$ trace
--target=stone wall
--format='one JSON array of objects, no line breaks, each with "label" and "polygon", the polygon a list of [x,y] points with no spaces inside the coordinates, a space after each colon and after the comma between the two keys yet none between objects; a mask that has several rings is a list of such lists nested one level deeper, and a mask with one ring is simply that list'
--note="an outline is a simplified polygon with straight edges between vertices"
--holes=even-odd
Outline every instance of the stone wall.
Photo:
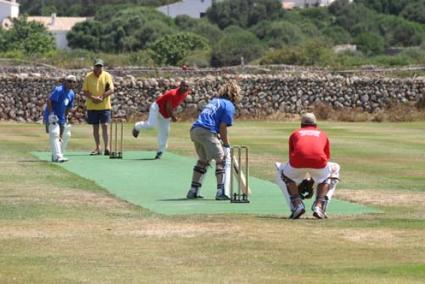
[{"label": "stone wall", "polygon": [[[236,77],[242,87],[243,97],[239,105],[239,114],[243,117],[254,117],[261,118],[278,112],[287,113],[299,113],[317,103],[321,102],[339,110],[356,109],[366,112],[377,112],[385,109],[392,104],[413,104],[420,100],[425,94],[425,78],[407,79],[392,79],[334,75],[313,74],[309,73],[305,75],[240,75]],[[0,120],[14,120],[22,122],[33,122],[40,121],[42,108],[50,92],[55,85],[60,83],[60,78],[45,75],[21,73],[22,74],[0,74]],[[128,117],[142,113],[147,113],[150,105],[158,95],[177,84],[177,79],[136,79],[133,75],[115,76],[116,91],[113,100],[114,114]],[[198,113],[212,96],[216,95],[219,87],[229,78],[235,78],[233,74],[225,77],[207,75],[203,77],[192,77],[187,79],[193,90],[179,110],[193,116]],[[84,118],[84,98],[79,93],[71,118],[72,122],[82,122]],[[81,75],[77,92],[81,93]]]}]

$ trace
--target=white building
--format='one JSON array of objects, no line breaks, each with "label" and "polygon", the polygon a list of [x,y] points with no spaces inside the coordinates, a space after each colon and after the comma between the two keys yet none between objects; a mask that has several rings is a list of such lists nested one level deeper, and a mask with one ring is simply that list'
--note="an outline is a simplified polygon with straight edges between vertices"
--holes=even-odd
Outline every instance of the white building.
[{"label": "white building", "polygon": [[7,1],[5,0],[0,0],[0,27],[1,27],[5,29],[11,28],[10,27],[12,23],[11,19],[16,18],[19,16],[19,4],[14,0]]},{"label": "white building", "polygon": [[[285,9],[301,8],[316,7],[323,7],[328,6],[334,2],[336,0],[282,0],[282,7]],[[354,0],[349,0],[350,3]]]},{"label": "white building", "polygon": [[[83,17],[56,17],[56,14],[52,14],[52,17],[47,17],[35,16],[26,18],[29,21],[34,21],[43,24],[46,28],[54,37],[57,48],[62,49],[68,48],[68,42],[66,36],[68,32],[72,29],[75,24],[86,21],[89,18]],[[10,28],[13,23],[11,19],[19,17],[19,4],[14,0],[7,1],[5,0],[0,0],[0,24],[2,28],[6,29]]]},{"label": "white building", "polygon": [[182,0],[182,1],[171,4],[158,7],[157,10],[170,17],[174,18],[180,15],[185,15],[189,16],[193,18],[200,18],[204,16],[208,8],[212,6],[213,2],[220,1],[222,0]]},{"label": "white building", "polygon": [[51,17],[47,17],[37,16],[27,17],[28,21],[34,21],[43,24],[46,28],[54,37],[57,49],[64,49],[68,48],[68,41],[66,37],[67,33],[72,29],[75,24],[87,21],[89,19],[85,17],[57,17],[56,14],[52,14]]}]

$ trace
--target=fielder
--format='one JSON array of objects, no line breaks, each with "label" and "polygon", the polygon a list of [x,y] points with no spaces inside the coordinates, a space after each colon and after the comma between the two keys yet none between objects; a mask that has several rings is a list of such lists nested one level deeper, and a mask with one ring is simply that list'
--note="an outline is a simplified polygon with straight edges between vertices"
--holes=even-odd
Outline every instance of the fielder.
[{"label": "fielder", "polygon": [[147,121],[140,121],[135,123],[132,132],[132,134],[136,139],[142,129],[154,128],[154,127],[158,129],[158,148],[155,159],[160,159],[167,147],[168,138],[170,130],[170,125],[171,121],[176,122],[177,118],[175,112],[177,108],[186,98],[189,92],[189,85],[184,81],[181,82],[178,88],[169,90],[157,98],[155,102],[150,107],[148,119]]},{"label": "fielder", "polygon": [[[317,121],[313,113],[304,113],[301,119],[301,128],[293,132],[289,139],[289,162],[285,164],[276,163],[276,182],[281,189],[291,210],[290,219],[299,219],[305,212],[305,207],[302,199],[306,197],[311,197],[312,192],[305,195],[298,190],[300,185],[309,187],[313,187],[313,180],[317,187],[315,201],[312,206],[313,216],[319,219],[327,218],[326,210],[328,204],[332,197],[339,179],[339,175],[340,167],[337,163],[329,162],[330,156],[330,144],[327,135],[317,127]],[[310,181],[305,180],[306,176],[309,176]]]},{"label": "fielder", "polygon": [[193,170],[191,188],[188,192],[186,197],[189,199],[203,198],[199,192],[208,167],[211,161],[215,159],[216,169],[215,173],[217,181],[217,185],[216,200],[229,200],[230,198],[225,191],[226,176],[225,173],[226,158],[228,161],[230,170],[230,146],[227,132],[227,128],[233,125],[235,109],[235,104],[240,100],[240,87],[234,82],[229,82],[220,88],[218,98],[213,98],[205,107],[198,117],[196,121],[192,126],[190,133],[191,139],[193,142],[198,156],[198,160]]},{"label": "fielder", "polygon": [[72,75],[67,75],[63,84],[54,88],[47,100],[44,111],[43,120],[46,127],[46,131],[49,135],[49,141],[52,153],[52,162],[59,162],[59,163],[68,161],[68,159],[63,157],[71,135],[70,126],[67,121],[67,117],[69,110],[73,107],[75,95],[73,89],[76,83],[76,77]]}]

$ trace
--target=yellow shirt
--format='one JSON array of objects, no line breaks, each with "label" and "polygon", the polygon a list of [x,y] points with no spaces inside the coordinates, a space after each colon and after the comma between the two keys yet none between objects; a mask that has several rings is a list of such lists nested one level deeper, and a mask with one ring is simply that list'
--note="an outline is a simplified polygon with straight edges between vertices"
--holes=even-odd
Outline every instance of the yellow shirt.
[{"label": "yellow shirt", "polygon": [[[105,92],[106,85],[109,83],[109,90],[114,88],[112,77],[107,71],[103,71],[98,78],[93,72],[88,73],[84,80],[83,87],[83,91],[87,91],[91,93],[91,96],[102,97]],[[101,103],[95,104],[91,99],[87,98],[85,104],[88,110],[107,110],[111,109],[111,100],[109,95],[108,97],[104,98]]]}]

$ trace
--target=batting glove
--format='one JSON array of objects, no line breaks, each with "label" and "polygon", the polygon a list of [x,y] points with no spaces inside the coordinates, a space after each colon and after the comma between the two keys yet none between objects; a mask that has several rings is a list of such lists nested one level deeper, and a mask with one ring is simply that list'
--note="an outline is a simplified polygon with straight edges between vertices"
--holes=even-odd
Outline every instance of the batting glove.
[{"label": "batting glove", "polygon": [[58,116],[52,113],[52,115],[51,113],[48,117],[48,120],[49,124],[53,124],[58,122],[59,120]]}]

